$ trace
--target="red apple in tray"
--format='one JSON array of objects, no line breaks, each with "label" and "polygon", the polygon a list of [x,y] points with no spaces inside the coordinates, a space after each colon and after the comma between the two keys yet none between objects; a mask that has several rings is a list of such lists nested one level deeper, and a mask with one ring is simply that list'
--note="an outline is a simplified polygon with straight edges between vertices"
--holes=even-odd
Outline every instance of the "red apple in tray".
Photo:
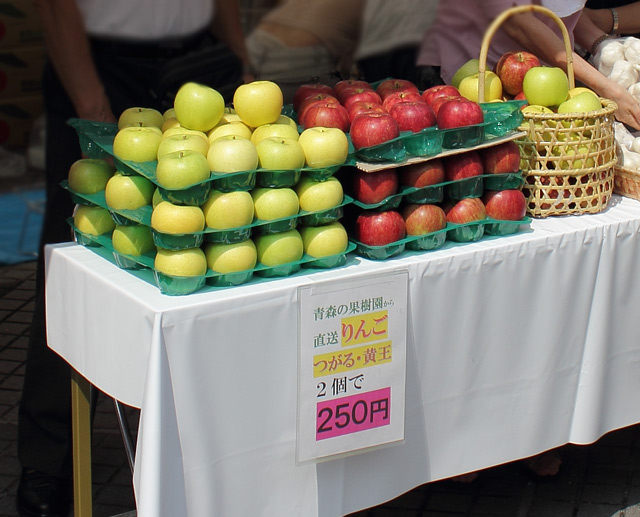
[{"label": "red apple in tray", "polygon": [[372,211],[368,210],[361,213],[356,219],[355,228],[356,239],[363,244],[370,246],[384,246],[402,239],[406,236],[405,222],[401,214],[397,210],[379,211]]},{"label": "red apple in tray", "polygon": [[427,89],[422,93],[422,97],[425,102],[431,106],[432,106],[435,100],[441,97],[460,97],[461,95],[458,89],[452,85],[436,85]]},{"label": "red apple in tray", "polygon": [[487,191],[482,198],[486,208],[486,214],[493,219],[508,221],[518,221],[524,219],[526,212],[526,200],[524,195],[520,190],[514,189],[509,189],[498,191]]},{"label": "red apple in tray", "polygon": [[480,153],[474,149],[458,154],[447,156],[442,159],[444,167],[446,181],[454,181],[472,177],[482,175],[484,170],[482,159]]},{"label": "red apple in tray", "polygon": [[305,128],[315,127],[338,128],[345,132],[349,132],[350,122],[347,110],[342,105],[324,101],[319,101],[307,106],[298,123]]},{"label": "red apple in tray", "polygon": [[352,121],[355,117],[361,113],[368,112],[377,112],[382,113],[386,112],[383,107],[381,103],[375,103],[364,101],[356,101],[351,103],[347,109],[350,121]]},{"label": "red apple in tray", "polygon": [[445,211],[440,206],[433,204],[410,204],[404,206],[402,213],[405,223],[406,231],[407,235],[423,235],[435,232],[445,228],[447,223]]},{"label": "red apple in tray", "polygon": [[486,218],[486,209],[484,204],[480,198],[465,198],[454,203],[448,204],[445,208],[446,217],[448,222],[459,224],[463,224],[482,220]]},{"label": "red apple in tray", "polygon": [[479,150],[482,160],[485,174],[505,174],[518,172],[520,168],[520,147],[513,141],[510,141]]},{"label": "red apple in tray", "polygon": [[393,105],[389,112],[398,123],[399,131],[410,131],[414,133],[426,128],[435,126],[436,122],[436,118],[431,107],[426,102],[422,101],[418,102],[414,101],[408,102],[400,102]]},{"label": "red apple in tray", "polygon": [[382,100],[376,92],[370,89],[362,88],[349,88],[344,91],[340,100],[344,107],[348,109],[350,105],[356,102],[361,101],[378,104],[382,105]]},{"label": "red apple in tray", "polygon": [[353,181],[352,185],[354,198],[363,204],[372,205],[380,203],[388,197],[397,193],[399,181],[397,172],[395,168],[390,168],[369,172],[367,172],[356,169],[353,176]]},{"label": "red apple in tray", "polygon": [[295,111],[298,112],[302,102],[309,97],[316,95],[320,93],[336,97],[335,90],[330,85],[318,83],[301,84],[295,91],[292,104]]},{"label": "red apple in tray", "polygon": [[350,135],[353,146],[356,150],[381,144],[399,137],[399,129],[398,124],[394,118],[388,113],[383,113],[367,112],[358,115],[352,120],[350,128]]},{"label": "red apple in tray", "polygon": [[440,129],[445,129],[469,126],[480,124],[484,121],[484,115],[482,109],[478,103],[469,100],[462,97],[458,97],[449,100],[442,103],[439,108],[437,114],[437,124]]},{"label": "red apple in tray", "polygon": [[441,158],[437,158],[426,161],[405,165],[398,168],[398,173],[400,184],[410,187],[421,188],[441,183],[445,181],[445,174],[443,162]]},{"label": "red apple in tray", "polygon": [[389,93],[382,101],[382,104],[386,111],[390,112],[390,111],[394,105],[400,102],[406,102],[410,101],[415,102],[425,102],[422,98],[421,94],[417,91],[397,91]]},{"label": "red apple in tray", "polygon": [[409,92],[407,91],[419,92],[417,86],[409,80],[391,78],[381,81],[376,88],[376,92],[378,93],[383,100],[390,94],[396,92]]}]

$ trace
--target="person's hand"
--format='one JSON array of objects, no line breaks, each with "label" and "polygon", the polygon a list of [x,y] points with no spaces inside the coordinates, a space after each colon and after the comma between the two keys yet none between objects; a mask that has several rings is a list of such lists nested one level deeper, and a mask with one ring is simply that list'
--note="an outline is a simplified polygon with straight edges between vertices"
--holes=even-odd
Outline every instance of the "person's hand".
[{"label": "person's hand", "polygon": [[617,120],[637,130],[640,130],[640,104],[626,89],[614,82],[609,80],[606,89],[601,92],[601,96],[611,99],[617,103],[618,108],[615,114]]}]

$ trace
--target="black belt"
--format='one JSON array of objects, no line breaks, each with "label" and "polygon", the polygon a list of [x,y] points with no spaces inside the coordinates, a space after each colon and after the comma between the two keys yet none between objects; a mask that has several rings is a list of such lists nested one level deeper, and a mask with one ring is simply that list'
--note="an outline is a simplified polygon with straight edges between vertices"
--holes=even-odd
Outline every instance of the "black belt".
[{"label": "black belt", "polygon": [[181,38],[144,41],[123,40],[98,37],[90,37],[90,42],[93,52],[100,54],[113,55],[123,57],[129,57],[145,59],[169,59],[180,56],[199,47],[207,36],[208,30],[202,30],[197,33]]}]

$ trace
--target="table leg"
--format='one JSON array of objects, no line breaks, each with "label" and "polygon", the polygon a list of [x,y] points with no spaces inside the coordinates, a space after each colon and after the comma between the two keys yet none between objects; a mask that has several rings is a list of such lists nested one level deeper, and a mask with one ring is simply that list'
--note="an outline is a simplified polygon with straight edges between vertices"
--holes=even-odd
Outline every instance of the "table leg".
[{"label": "table leg", "polygon": [[92,489],[91,464],[90,383],[76,371],[72,370],[71,390],[72,404],[73,455],[74,499],[74,516],[79,517],[92,517]]}]

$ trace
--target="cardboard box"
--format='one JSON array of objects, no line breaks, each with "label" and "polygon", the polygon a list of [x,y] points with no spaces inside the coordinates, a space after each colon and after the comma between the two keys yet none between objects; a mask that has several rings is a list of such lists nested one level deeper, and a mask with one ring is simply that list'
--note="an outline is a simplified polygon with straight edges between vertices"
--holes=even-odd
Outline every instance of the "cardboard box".
[{"label": "cardboard box", "polygon": [[0,100],[20,96],[25,96],[39,94],[42,89],[42,73],[45,60],[45,52],[43,46],[29,46],[27,47],[15,47],[4,49],[0,49]]},{"label": "cardboard box", "polygon": [[39,16],[33,4],[33,0],[0,0],[0,48],[13,46],[43,44],[44,39],[44,35]]},{"label": "cardboard box", "polygon": [[7,148],[26,148],[29,140],[29,136],[35,120],[44,112],[44,105],[42,96],[38,95],[30,96],[18,97],[0,102],[0,146]]}]

